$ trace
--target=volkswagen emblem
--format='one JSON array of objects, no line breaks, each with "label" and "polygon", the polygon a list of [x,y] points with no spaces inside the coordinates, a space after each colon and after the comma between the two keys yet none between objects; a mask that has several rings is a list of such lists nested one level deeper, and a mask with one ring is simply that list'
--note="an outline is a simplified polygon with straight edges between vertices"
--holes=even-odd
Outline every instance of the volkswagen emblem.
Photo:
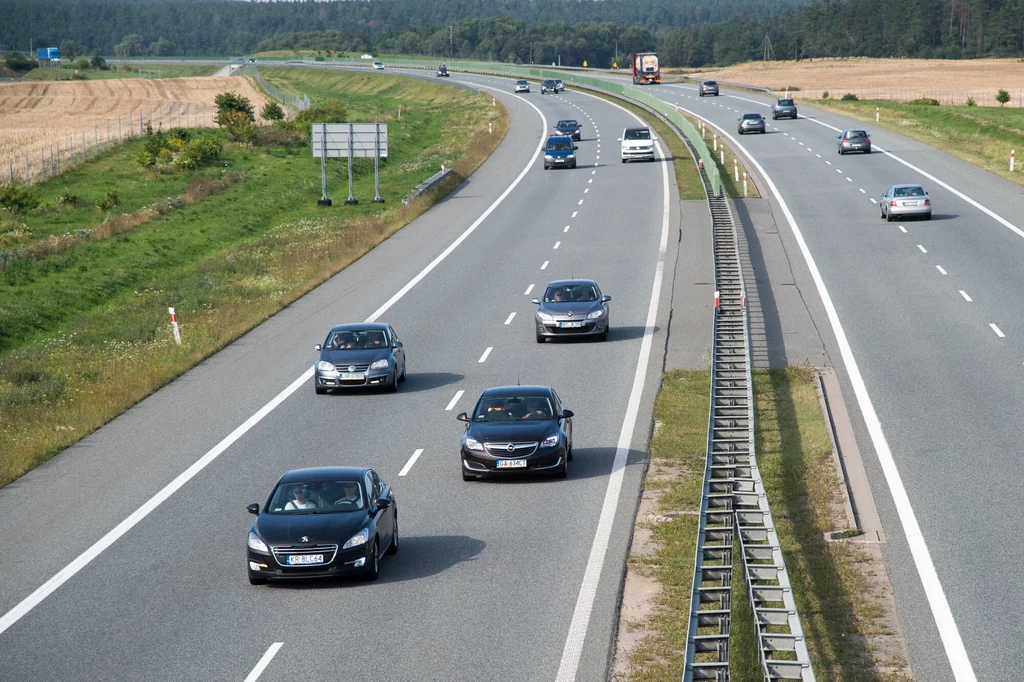
[{"label": "volkswagen emblem", "polygon": [[509,453],[511,453],[515,451],[515,447],[514,443],[509,443],[506,448]]},{"label": "volkswagen emblem", "polygon": [[300,542],[307,543],[309,542],[309,540],[308,536],[303,536],[300,538]]},{"label": "volkswagen emblem", "polygon": [[349,365],[348,370],[350,372],[354,372],[355,370],[355,366],[353,365]]}]

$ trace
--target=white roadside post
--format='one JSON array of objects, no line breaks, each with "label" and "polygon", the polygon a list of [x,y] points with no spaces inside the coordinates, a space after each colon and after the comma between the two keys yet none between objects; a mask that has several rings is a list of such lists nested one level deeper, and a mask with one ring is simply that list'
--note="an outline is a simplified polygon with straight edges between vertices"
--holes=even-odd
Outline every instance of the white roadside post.
[{"label": "white roadside post", "polygon": [[1010,159],[1010,172],[1014,172],[1015,162],[1015,150],[1011,150]]},{"label": "white roadside post", "polygon": [[737,159],[734,158],[734,177],[735,181],[739,181],[739,176],[738,163]]},{"label": "white roadside post", "polygon": [[713,150],[716,151],[718,150],[717,133],[713,133],[713,146],[714,144]]},{"label": "white roadside post", "polygon": [[493,132],[492,128],[492,124],[490,121],[488,125],[489,130],[489,134],[492,134]]},{"label": "white roadside post", "polygon": [[724,144],[720,150],[719,149],[720,157],[720,163],[724,168]]},{"label": "white roadside post", "polygon": [[179,327],[175,310],[172,306],[168,308],[172,328],[176,344],[179,346],[181,345],[181,339]]},{"label": "white roadside post", "polygon": [[878,107],[876,107],[876,122],[878,122],[880,118],[880,108]]},{"label": "white roadside post", "polygon": [[744,197],[746,197],[748,193],[747,176],[746,170],[745,172],[744,170],[743,177],[743,187]]}]

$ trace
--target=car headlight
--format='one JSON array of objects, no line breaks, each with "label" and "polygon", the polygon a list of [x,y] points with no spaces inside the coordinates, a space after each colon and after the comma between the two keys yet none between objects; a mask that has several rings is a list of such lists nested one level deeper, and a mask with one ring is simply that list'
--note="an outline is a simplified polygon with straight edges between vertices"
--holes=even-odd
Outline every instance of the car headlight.
[{"label": "car headlight", "polygon": [[546,154],[545,155],[545,160],[553,160],[554,158],[552,155]]},{"label": "car headlight", "polygon": [[569,154],[567,158],[573,159],[576,156],[573,154]]},{"label": "car headlight", "polygon": [[536,314],[539,319],[546,321],[550,321],[554,319],[552,315],[541,311],[537,311]]},{"label": "car headlight", "polygon": [[368,529],[363,529],[346,541],[341,549],[346,549],[366,544],[368,537]]},{"label": "car headlight", "polygon": [[335,367],[332,363],[325,361],[319,361],[316,368],[320,371],[328,372],[335,371]]},{"label": "car headlight", "polygon": [[559,434],[554,434],[549,436],[542,441],[541,446],[545,448],[552,447],[556,446],[559,441]]},{"label": "car headlight", "polygon": [[389,365],[389,359],[385,358],[374,362],[368,368],[372,370],[381,369],[386,369]]},{"label": "car headlight", "polygon": [[601,318],[604,314],[604,309],[599,309],[592,312],[588,315],[588,319],[597,319]]},{"label": "car headlight", "polygon": [[472,450],[479,451],[483,451],[484,449],[483,445],[475,439],[468,437],[464,438],[464,444],[467,449]]},{"label": "car headlight", "polygon": [[269,549],[262,539],[254,532],[250,531],[248,538],[248,547],[255,551],[270,554]]}]

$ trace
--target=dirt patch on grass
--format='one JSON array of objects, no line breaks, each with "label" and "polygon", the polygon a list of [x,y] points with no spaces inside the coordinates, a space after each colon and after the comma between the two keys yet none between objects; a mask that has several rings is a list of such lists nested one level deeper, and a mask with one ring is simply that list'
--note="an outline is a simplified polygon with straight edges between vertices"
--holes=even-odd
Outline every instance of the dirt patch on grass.
[{"label": "dirt patch on grass", "polygon": [[799,88],[797,97],[820,99],[823,92],[828,91],[831,97],[840,97],[846,93],[852,93],[863,99],[893,99],[904,101],[928,97],[936,99],[942,104],[964,104],[969,96],[980,106],[998,106],[994,96],[1001,87],[1011,94],[1010,106],[1021,106],[1024,101],[1024,62],[1015,59],[942,60],[849,58],[767,62],[749,62],[728,67],[684,72],[688,75],[762,86],[783,92],[786,87]]}]

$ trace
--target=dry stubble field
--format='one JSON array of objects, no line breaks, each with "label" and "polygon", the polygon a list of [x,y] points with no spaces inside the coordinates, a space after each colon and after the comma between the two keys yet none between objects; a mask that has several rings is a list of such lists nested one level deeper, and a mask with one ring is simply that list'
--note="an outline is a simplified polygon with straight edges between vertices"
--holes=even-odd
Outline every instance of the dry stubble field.
[{"label": "dry stubble field", "polygon": [[202,123],[202,105],[207,107],[206,125],[212,125],[214,96],[228,90],[250,98],[258,115],[266,99],[247,77],[206,78],[134,79],[0,83],[0,181],[6,181],[13,161],[14,175],[24,178],[27,158],[31,176],[39,172],[41,150],[59,142],[64,159],[71,139],[76,154],[80,153],[84,131],[86,144],[91,150],[97,139],[104,144],[109,121],[112,139],[117,140],[119,116],[126,136],[129,114],[135,122],[136,133],[140,113],[145,121],[152,117],[154,129],[163,121],[164,129],[177,125],[179,112],[183,123],[188,115],[192,126]]},{"label": "dry stubble field", "polygon": [[787,87],[799,88],[800,97],[818,99],[826,90],[834,99],[851,92],[862,99],[891,99],[903,101],[927,97],[935,98],[942,104],[965,104],[967,97],[972,97],[979,106],[998,106],[994,96],[999,88],[1007,90],[1012,97],[1007,106],[1018,107],[1024,105],[1024,60],[1011,59],[944,60],[848,58],[793,61],[749,62],[728,67],[695,71],[685,70],[686,75],[764,86],[780,92]]}]

